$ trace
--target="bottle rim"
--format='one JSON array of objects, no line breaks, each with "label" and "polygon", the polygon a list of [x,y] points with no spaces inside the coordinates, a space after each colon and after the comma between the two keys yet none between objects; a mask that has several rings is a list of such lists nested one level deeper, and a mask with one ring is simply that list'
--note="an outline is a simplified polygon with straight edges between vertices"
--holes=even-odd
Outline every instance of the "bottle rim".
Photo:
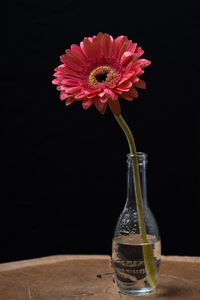
[{"label": "bottle rim", "polygon": [[[147,163],[147,154],[144,152],[137,152],[137,156],[138,162],[141,162],[139,163],[143,162]],[[131,161],[134,156],[134,154],[132,154],[128,153],[127,156],[127,161]]]}]

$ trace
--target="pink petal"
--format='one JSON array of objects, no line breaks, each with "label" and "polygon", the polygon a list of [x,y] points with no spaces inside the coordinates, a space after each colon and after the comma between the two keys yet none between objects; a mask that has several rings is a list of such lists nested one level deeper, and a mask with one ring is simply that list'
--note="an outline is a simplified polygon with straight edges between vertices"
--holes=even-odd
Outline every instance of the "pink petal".
[{"label": "pink petal", "polygon": [[116,101],[118,99],[118,95],[115,93],[110,89],[106,88],[107,89],[104,89],[107,95],[108,94],[112,100]]},{"label": "pink petal", "polygon": [[116,94],[120,95],[124,92],[129,91],[129,89],[125,89],[123,90],[116,88],[114,90]]},{"label": "pink petal", "polygon": [[135,75],[135,71],[130,71],[129,73],[125,74],[124,75],[121,80],[120,79],[119,85],[128,80],[131,81],[132,77],[136,76]]},{"label": "pink petal", "polygon": [[66,106],[68,106],[76,100],[72,97],[71,97],[67,99],[65,103]]},{"label": "pink petal", "polygon": [[137,57],[140,57],[144,52],[144,51],[141,47],[137,47],[135,51],[135,52],[137,55]]},{"label": "pink petal", "polygon": [[102,38],[103,37],[103,33],[101,32],[100,31],[97,35],[97,38]]},{"label": "pink petal", "polygon": [[146,83],[142,80],[141,79],[137,82],[133,83],[134,86],[138,88],[145,89],[146,89]]},{"label": "pink petal", "polygon": [[93,93],[91,93],[87,95],[87,98],[93,98],[97,96],[97,93],[95,92]]},{"label": "pink petal", "polygon": [[134,68],[135,67],[138,66],[143,69],[144,68],[151,64],[151,61],[144,59],[139,59],[133,63]]},{"label": "pink petal", "polygon": [[93,46],[94,54],[95,52],[95,57],[101,59],[103,55],[102,43],[103,35],[102,33],[99,33],[96,38],[94,38],[92,42]]},{"label": "pink petal", "polygon": [[85,55],[87,56],[87,58],[91,60],[95,55],[97,53],[95,53],[93,45],[89,39],[85,38],[83,42],[83,46]]},{"label": "pink petal", "polygon": [[96,100],[95,102],[95,106],[98,111],[102,114],[106,114],[105,113],[107,107],[107,103],[101,103],[100,101]]},{"label": "pink petal", "polygon": [[134,55],[130,52],[124,52],[121,58],[119,63],[124,67],[126,67],[129,63],[133,61]]},{"label": "pink petal", "polygon": [[95,94],[93,90],[86,89],[82,88],[82,90],[80,92],[76,93],[75,97],[74,95],[75,99],[82,99],[86,97],[89,98],[94,98],[92,97],[96,96],[96,92]]},{"label": "pink petal", "polygon": [[62,77],[63,75],[63,73],[58,71],[54,73],[54,76],[57,77]]},{"label": "pink petal", "polygon": [[72,69],[73,70],[77,70],[75,71],[82,72],[83,70],[83,68],[79,65],[77,63],[71,55],[69,55],[65,54],[61,56],[60,59],[66,66],[67,64],[67,67]]},{"label": "pink petal", "polygon": [[114,115],[115,114],[116,116],[120,116],[121,114],[121,108],[120,104],[118,100],[115,101],[109,100],[108,104],[109,104],[110,109]]},{"label": "pink petal", "polygon": [[79,100],[85,98],[86,95],[85,95],[84,91],[80,91],[82,92],[76,94],[75,96],[74,94],[75,99]]},{"label": "pink petal", "polygon": [[94,97],[94,95],[92,95],[92,91],[84,89],[83,89],[79,92],[75,94],[77,95],[73,96],[77,99],[82,99],[91,95],[91,97]]},{"label": "pink petal", "polygon": [[132,60],[127,64],[125,68],[125,72],[129,72],[133,67],[135,65],[135,61],[137,61],[137,56],[134,52],[132,55]]},{"label": "pink petal", "polygon": [[123,54],[123,53],[127,51],[128,45],[128,39],[125,35],[124,37],[119,39],[120,40],[116,39],[115,41],[117,46],[117,61],[119,62],[121,57]]},{"label": "pink petal", "polygon": [[93,38],[93,37],[88,37],[88,39],[92,44]]},{"label": "pink petal", "polygon": [[119,36],[115,39],[116,49],[117,47],[117,52],[119,52],[123,44],[128,41],[127,37],[122,35],[123,36]]},{"label": "pink petal", "polygon": [[104,95],[99,98],[99,99],[101,103],[105,103],[108,102],[108,101],[110,97],[110,95],[105,93]]},{"label": "pink petal", "polygon": [[113,38],[112,49],[111,57],[117,57],[117,48],[115,40]]},{"label": "pink petal", "polygon": [[143,59],[139,61],[141,61],[140,67],[143,68],[141,69],[145,68],[151,64],[151,61],[144,59]]},{"label": "pink petal", "polygon": [[132,87],[131,87],[129,91],[127,92],[122,93],[121,96],[123,98],[130,101],[134,99],[132,98],[136,98],[138,97],[138,93],[136,89]]},{"label": "pink petal", "polygon": [[60,82],[64,85],[73,87],[71,86],[78,86],[80,84],[77,80],[72,78],[67,78],[69,79],[64,79]]},{"label": "pink petal", "polygon": [[61,101],[67,98],[68,96],[67,95],[64,91],[60,93],[60,99]]},{"label": "pink petal", "polygon": [[62,72],[65,68],[66,70],[66,68],[65,64],[63,64],[59,65],[56,69],[55,67],[54,71],[61,71]]},{"label": "pink petal", "polygon": [[105,94],[105,90],[101,91],[99,94],[98,92],[98,96],[103,97]]},{"label": "pink petal", "polygon": [[73,62],[78,65],[82,65],[84,66],[86,65],[85,61],[82,56],[82,55],[79,54],[74,51],[70,50],[66,50],[66,52],[65,50],[67,57],[68,55],[72,62]]},{"label": "pink petal", "polygon": [[127,51],[129,51],[133,53],[135,52],[137,45],[137,43],[134,43],[130,42],[132,43],[128,46]]},{"label": "pink petal", "polygon": [[67,78],[76,78],[82,81],[85,79],[85,76],[79,72],[73,71],[75,70],[67,69],[63,75]]},{"label": "pink petal", "polygon": [[86,58],[88,62],[88,58],[86,54],[83,41],[81,41],[80,44],[81,51],[82,51],[84,56],[86,57]]},{"label": "pink petal", "polygon": [[141,69],[138,69],[135,74],[135,75],[139,76],[143,74],[145,72]]},{"label": "pink petal", "polygon": [[129,91],[130,87],[132,87],[132,82],[128,80],[124,82],[115,88],[115,90],[119,91],[117,92]]},{"label": "pink petal", "polygon": [[130,89],[132,94],[134,98],[138,98],[139,95],[138,94],[137,90],[133,87]]},{"label": "pink petal", "polygon": [[57,89],[59,91],[64,91],[65,89],[65,87],[61,85],[60,87],[58,84]]},{"label": "pink petal", "polygon": [[64,70],[64,68],[60,70],[62,71],[58,71],[53,75],[57,77],[62,77],[63,79],[66,78],[71,77],[78,78],[80,80],[84,80],[85,78],[84,74],[81,73],[73,69],[66,67]]},{"label": "pink petal", "polygon": [[128,44],[124,43],[121,48],[118,54],[117,61],[119,62],[124,52],[126,52],[127,46],[127,45]]},{"label": "pink petal", "polygon": [[135,76],[134,75],[134,80],[133,78],[132,83],[135,83],[139,81],[139,78]]},{"label": "pink petal", "polygon": [[90,99],[88,100],[83,100],[82,102],[82,106],[84,109],[88,109],[93,103],[94,102]]},{"label": "pink petal", "polygon": [[83,88],[79,86],[74,86],[76,87],[67,87],[66,86],[65,91],[67,94],[71,94],[75,93],[80,92],[80,90]]},{"label": "pink petal", "polygon": [[85,56],[80,47],[81,46],[75,45],[77,44],[72,44],[71,46],[71,50],[81,56],[84,61],[86,62],[87,60],[86,56]]},{"label": "pink petal", "polygon": [[53,79],[52,82],[52,83],[57,85],[58,84],[60,83],[60,79],[56,78],[57,79]]},{"label": "pink petal", "polygon": [[112,49],[113,39],[109,34],[105,33],[103,37],[103,50],[104,56],[105,58],[109,58],[110,57],[112,53]]}]

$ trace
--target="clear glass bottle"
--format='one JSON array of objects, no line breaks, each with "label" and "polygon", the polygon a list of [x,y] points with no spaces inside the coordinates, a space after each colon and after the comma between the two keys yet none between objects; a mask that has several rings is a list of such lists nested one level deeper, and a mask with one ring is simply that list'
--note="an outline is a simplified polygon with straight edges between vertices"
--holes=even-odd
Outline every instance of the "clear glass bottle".
[{"label": "clear glass bottle", "polygon": [[155,287],[152,287],[148,279],[147,273],[145,269],[145,263],[143,253],[143,247],[152,247],[152,259],[155,264],[155,269],[158,275],[161,256],[161,245],[159,231],[156,221],[148,205],[147,198],[146,173],[147,157],[146,153],[139,152],[137,154],[140,176],[143,204],[144,219],[146,230],[147,243],[145,244],[141,242],[140,234],[136,201],[134,187],[132,165],[132,157],[129,153],[127,156],[127,197],[125,206],[119,218],[116,226],[112,244],[112,264],[116,283],[120,292],[131,295],[141,295],[148,294],[154,291]]}]

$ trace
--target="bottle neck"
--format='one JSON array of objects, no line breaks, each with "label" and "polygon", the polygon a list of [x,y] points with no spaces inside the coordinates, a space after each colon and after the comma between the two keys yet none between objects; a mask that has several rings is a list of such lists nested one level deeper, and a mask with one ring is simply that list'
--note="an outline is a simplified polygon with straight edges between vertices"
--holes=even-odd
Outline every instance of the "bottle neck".
[{"label": "bottle neck", "polygon": [[[133,155],[132,158],[130,154],[128,154],[127,157],[127,196],[126,207],[130,207],[134,209],[136,209],[136,200],[134,187],[133,174],[132,163]],[[145,153],[138,152],[137,155],[139,169],[140,177],[141,188],[143,201],[143,206],[147,206],[148,205],[147,200],[147,192],[146,173],[147,161],[147,157]]]}]

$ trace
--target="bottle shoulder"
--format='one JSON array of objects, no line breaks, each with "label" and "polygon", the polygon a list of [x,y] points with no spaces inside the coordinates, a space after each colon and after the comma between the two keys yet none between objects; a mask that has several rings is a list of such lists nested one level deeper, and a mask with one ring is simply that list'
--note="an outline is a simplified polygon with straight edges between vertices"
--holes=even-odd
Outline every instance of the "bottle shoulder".
[{"label": "bottle shoulder", "polygon": [[[130,234],[138,234],[139,232],[139,223],[137,209],[134,207],[125,205],[125,206],[118,219],[117,224],[115,230],[115,236]],[[143,212],[144,210],[144,218],[146,229],[147,234],[150,234],[159,238],[159,231],[156,220],[149,206],[145,206]]]}]

